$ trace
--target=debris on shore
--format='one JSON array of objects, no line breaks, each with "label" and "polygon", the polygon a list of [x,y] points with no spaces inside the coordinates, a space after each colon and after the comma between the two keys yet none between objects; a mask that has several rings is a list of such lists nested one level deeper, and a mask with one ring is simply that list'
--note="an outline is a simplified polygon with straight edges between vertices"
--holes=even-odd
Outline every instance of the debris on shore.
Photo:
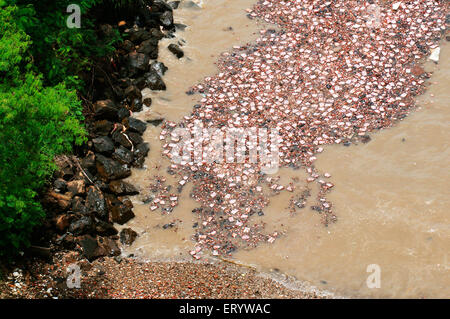
[{"label": "debris on shore", "polygon": [[[357,3],[348,0],[326,1],[293,1],[261,0],[254,8],[248,10],[248,16],[276,24],[280,27],[279,31],[271,29],[263,30],[255,43],[236,47],[230,52],[223,53],[219,63],[219,72],[187,91],[200,94],[204,97],[180,123],[163,122],[160,139],[163,145],[163,155],[171,158],[179,138],[174,132],[178,127],[194,131],[200,122],[204,128],[248,128],[253,127],[276,128],[280,134],[279,157],[280,166],[305,169],[309,175],[307,183],[316,183],[320,189],[314,209],[321,215],[325,226],[338,220],[326,195],[335,185],[324,180],[326,176],[315,170],[314,161],[325,145],[340,144],[347,146],[353,143],[370,141],[369,133],[389,127],[406,117],[415,106],[415,97],[425,91],[425,80],[431,76],[419,66],[425,59],[438,50],[439,41],[445,34],[448,3],[443,1],[361,1]],[[192,139],[192,157],[170,166],[171,174],[179,177],[179,187],[191,181],[194,187],[191,196],[202,205],[193,211],[201,221],[194,238],[197,243],[191,254],[195,259],[201,258],[202,250],[207,249],[214,255],[229,255],[239,247],[253,247],[262,242],[274,242],[279,233],[267,234],[263,232],[264,224],[256,222],[256,214],[269,204],[268,192],[293,191],[289,185],[277,185],[278,177],[264,174],[259,163],[210,163],[204,159],[199,163],[193,160],[200,146]],[[152,211],[159,209],[168,214],[178,201],[166,200],[177,195],[161,193],[149,205]],[[292,198],[301,206],[305,200],[301,193],[294,193]]]}]

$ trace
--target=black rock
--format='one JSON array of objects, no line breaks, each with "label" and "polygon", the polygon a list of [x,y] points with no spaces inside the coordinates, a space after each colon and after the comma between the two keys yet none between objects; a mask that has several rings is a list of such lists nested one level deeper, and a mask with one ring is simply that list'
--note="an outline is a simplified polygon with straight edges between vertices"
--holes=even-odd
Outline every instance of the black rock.
[{"label": "black rock", "polygon": [[177,9],[178,8],[181,1],[172,1],[167,4],[173,9]]},{"label": "black rock", "polygon": [[53,184],[54,188],[58,190],[62,193],[64,193],[67,189],[67,183],[64,179],[60,178],[59,178],[55,180]]},{"label": "black rock", "polygon": [[113,123],[107,120],[101,120],[93,123],[93,130],[94,134],[99,135],[105,136],[109,135],[109,134],[113,128]]},{"label": "black rock", "polygon": [[69,227],[69,232],[76,236],[77,236],[91,232],[93,228],[93,222],[91,217],[87,216],[84,216],[79,219],[71,223]]},{"label": "black rock", "polygon": [[126,245],[130,245],[134,242],[137,237],[137,233],[130,228],[124,228],[120,233],[120,241],[121,243]]},{"label": "black rock", "polygon": [[158,40],[162,40],[160,39],[164,38],[164,34],[159,28],[159,27],[157,28],[153,28],[149,30],[151,31],[149,31],[151,34],[152,38],[154,38]]},{"label": "black rock", "polygon": [[143,109],[143,105],[141,99],[134,99],[131,105],[131,111],[134,112],[139,112]]},{"label": "black rock", "polygon": [[174,25],[176,29],[177,30],[184,31],[186,29],[187,25],[180,23],[174,23]]},{"label": "black rock", "polygon": [[109,238],[105,237],[99,237],[98,239],[88,235],[87,235],[80,238],[79,243],[82,248],[83,254],[89,261],[93,261],[97,258],[105,256],[116,256],[120,254],[120,251],[115,241]]},{"label": "black rock", "polygon": [[91,152],[90,152],[81,160],[81,164],[82,168],[90,172],[95,172],[95,154]]},{"label": "black rock", "polygon": [[152,99],[148,97],[143,100],[143,104],[148,107],[150,107],[152,103]]},{"label": "black rock", "polygon": [[154,126],[158,126],[165,120],[163,119],[154,119],[152,120],[147,120],[146,122]]},{"label": "black rock", "polygon": [[130,116],[130,112],[127,108],[123,107],[118,111],[118,120],[121,121],[126,118]]},{"label": "black rock", "polygon": [[148,87],[152,90],[166,90],[166,86],[162,79],[158,74],[157,72],[153,71],[151,72],[149,72],[144,75],[145,79],[145,83],[147,87]]},{"label": "black rock", "polygon": [[127,127],[129,131],[134,132],[141,134],[142,134],[145,132],[147,125],[146,123],[138,119],[132,117],[128,117],[130,118],[125,119],[122,123]]},{"label": "black rock", "polygon": [[102,155],[98,154],[96,157],[96,165],[98,173],[101,177],[107,180],[113,180],[125,178],[131,176],[131,171],[129,167]]},{"label": "black rock", "polygon": [[87,235],[88,236],[83,236],[80,240],[80,245],[82,248],[83,254],[88,260],[92,260],[98,257],[97,252],[98,248],[98,244],[96,239],[91,236]]},{"label": "black rock", "polygon": [[88,214],[88,210],[84,203],[84,199],[78,196],[75,196],[71,201],[71,211],[74,212],[84,215]]},{"label": "black rock", "polygon": [[162,77],[168,69],[162,62],[155,61],[151,63],[151,70],[155,71],[160,77]]},{"label": "black rock", "polygon": [[102,101],[97,101],[94,105],[94,109],[96,118],[100,118],[112,120],[114,121],[117,120],[117,113],[119,108],[118,107],[112,100],[100,100]]},{"label": "black rock", "polygon": [[147,31],[144,29],[139,29],[137,30],[131,29],[129,33],[129,40],[135,44],[138,44],[144,41],[151,39],[152,37],[151,33]]},{"label": "black rock", "polygon": [[158,57],[158,40],[156,39],[150,39],[142,42],[137,50],[138,53],[141,53],[147,55],[151,59],[157,59]]},{"label": "black rock", "polygon": [[135,45],[132,41],[128,40],[124,40],[121,46],[121,48],[127,52],[130,52],[134,50],[135,49]]},{"label": "black rock", "polygon": [[127,66],[131,75],[134,75],[139,73],[140,72],[144,72],[148,70],[149,68],[149,63],[150,59],[148,55],[141,53],[136,52],[132,52],[127,55]]},{"label": "black rock", "polygon": [[169,51],[173,53],[176,57],[180,59],[181,58],[184,56],[184,52],[181,49],[177,44],[170,44],[168,47]]},{"label": "black rock", "polygon": [[125,89],[124,94],[128,100],[128,101],[132,101],[137,98],[138,99],[142,99],[141,89],[140,91],[136,86],[131,85]]},{"label": "black rock", "polygon": [[112,138],[115,143],[123,146],[129,149],[131,149],[133,146],[129,138],[127,138],[128,134],[126,137],[125,133],[122,132],[118,130],[117,130],[112,134]]},{"label": "black rock", "polygon": [[162,26],[166,29],[168,29],[173,26],[173,15],[172,11],[165,11],[165,12],[161,14],[159,20]]},{"label": "black rock", "polygon": [[200,10],[202,8],[199,5],[194,2],[189,0],[190,1],[183,1],[181,4],[182,7],[185,8]]},{"label": "black rock", "polygon": [[92,140],[93,145],[96,152],[104,154],[111,154],[114,150],[114,144],[112,140],[108,137],[106,136],[102,136]]},{"label": "black rock", "polygon": [[109,209],[111,221],[123,225],[135,216],[132,210],[132,205],[128,204],[129,203],[124,203],[116,198],[116,197],[112,195],[108,195],[107,198],[107,204]]},{"label": "black rock", "polygon": [[134,158],[133,153],[129,150],[126,148],[122,146],[119,146],[112,155],[112,158],[122,164],[131,164]]},{"label": "black rock", "polygon": [[118,234],[118,232],[116,228],[111,223],[103,221],[104,220],[96,220],[95,223],[95,229],[96,233],[102,236],[113,236]]},{"label": "black rock", "polygon": [[135,162],[134,162],[136,167],[143,167],[144,161],[145,163],[145,158],[150,150],[148,143],[142,143],[138,145],[134,151],[135,158]]},{"label": "black rock", "polygon": [[89,211],[95,213],[100,218],[105,219],[109,216],[108,215],[105,198],[100,190],[93,186],[89,186],[87,193],[86,202],[86,206]]},{"label": "black rock", "polygon": [[138,145],[142,143],[143,143],[143,139],[141,135],[137,133],[133,132],[128,132],[128,136],[131,141],[132,141],[133,145]]}]

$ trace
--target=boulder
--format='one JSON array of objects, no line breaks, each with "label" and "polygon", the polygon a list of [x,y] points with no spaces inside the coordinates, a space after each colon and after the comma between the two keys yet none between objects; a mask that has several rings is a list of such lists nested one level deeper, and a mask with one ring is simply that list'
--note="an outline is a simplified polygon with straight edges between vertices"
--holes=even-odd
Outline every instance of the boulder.
[{"label": "boulder", "polygon": [[96,220],[95,223],[95,231],[98,235],[103,236],[113,236],[118,234],[118,232],[116,228],[111,223],[103,221],[104,220]]},{"label": "boulder", "polygon": [[181,7],[184,8],[199,10],[201,10],[201,7],[196,3],[194,1],[188,0],[189,1],[184,1],[181,3]]},{"label": "boulder", "polygon": [[76,236],[82,235],[88,233],[90,233],[93,229],[93,222],[91,217],[87,216],[82,216],[81,218],[74,221],[70,224],[69,228],[69,232]]},{"label": "boulder", "polygon": [[109,183],[109,189],[115,194],[119,196],[128,195],[135,195],[139,194],[139,192],[136,187],[129,183],[121,180],[117,180],[119,181],[113,181]]},{"label": "boulder", "polygon": [[133,85],[131,85],[125,89],[124,93],[128,100],[131,101],[137,98],[140,99],[142,99],[142,95],[140,90],[135,86]]},{"label": "boulder", "polygon": [[128,132],[127,134],[129,138],[133,144],[134,145],[138,145],[142,143],[143,143],[143,139],[141,135],[137,133],[133,132]]},{"label": "boulder", "polygon": [[134,165],[139,168],[144,166],[145,158],[150,150],[148,143],[141,143],[135,148],[134,152],[135,160]]},{"label": "boulder", "polygon": [[92,140],[95,152],[108,155],[112,154],[114,150],[114,144],[112,140],[107,136],[102,136]]},{"label": "boulder", "polygon": [[170,29],[173,25],[173,15],[172,11],[168,11],[170,10],[164,12],[160,15],[159,20],[164,29]]},{"label": "boulder", "polygon": [[[124,133],[118,130],[117,130],[112,134],[112,138],[115,143],[119,145],[121,145],[129,149],[130,149],[133,147],[132,140],[129,136],[129,134],[128,132],[126,136],[125,133]],[[128,139],[127,137],[128,135]]]},{"label": "boulder", "polygon": [[126,118],[130,116],[130,112],[127,108],[123,107],[119,110],[118,114],[118,118],[120,122],[121,121]]},{"label": "boulder", "polygon": [[112,158],[122,164],[131,164],[134,158],[134,156],[132,152],[126,148],[121,145],[115,151],[112,156]]},{"label": "boulder", "polygon": [[187,27],[187,25],[180,23],[174,23],[174,25],[176,29],[177,30],[184,31]]},{"label": "boulder", "polygon": [[98,173],[103,179],[108,180],[113,180],[125,178],[131,176],[131,171],[129,167],[125,165],[123,165],[116,161],[99,154],[98,154],[96,158],[96,164]]},{"label": "boulder", "polygon": [[142,100],[137,98],[132,101],[130,108],[132,112],[138,112],[142,111],[143,107]]},{"label": "boulder", "polygon": [[115,256],[120,255],[120,250],[117,245],[115,241],[109,238],[105,237],[100,237],[96,238],[89,235],[81,236],[78,241],[82,249],[84,255],[89,261],[93,261],[97,258],[107,256]]},{"label": "boulder", "polygon": [[152,62],[150,68],[154,71],[161,77],[163,76],[168,69],[162,62],[153,61],[155,62]]},{"label": "boulder", "polygon": [[137,233],[130,228],[124,228],[120,233],[120,241],[121,243],[126,245],[130,245],[134,242],[137,237]]},{"label": "boulder", "polygon": [[133,51],[135,49],[135,45],[132,41],[128,40],[124,40],[121,46],[121,47],[124,51],[129,52]]},{"label": "boulder", "polygon": [[115,223],[117,223],[123,225],[135,216],[132,210],[132,206],[130,207],[129,203],[124,203],[116,198],[116,197],[112,195],[108,195],[106,196],[108,208],[110,213],[110,220]]},{"label": "boulder", "polygon": [[68,214],[62,214],[57,217],[55,222],[56,226],[57,229],[61,232],[62,232],[69,227],[71,219],[70,215]]},{"label": "boulder", "polygon": [[133,30],[135,29],[130,29],[129,34],[129,40],[135,44],[138,44],[144,41],[148,40],[152,38],[152,34],[144,29],[140,28],[141,29]]},{"label": "boulder", "polygon": [[88,214],[88,209],[86,208],[84,199],[78,196],[75,196],[71,201],[71,211],[74,212],[84,215]]},{"label": "boulder", "polygon": [[152,99],[149,97],[148,97],[143,100],[143,104],[148,107],[150,107],[152,103]]},{"label": "boulder", "polygon": [[141,53],[146,55],[151,59],[157,59],[158,57],[158,40],[156,39],[148,39],[150,40],[143,41],[140,45],[137,50],[138,53]]},{"label": "boulder", "polygon": [[102,101],[97,101],[94,105],[94,109],[95,115],[98,119],[99,118],[107,119],[115,121],[117,118],[117,113],[119,108],[117,106],[112,100],[100,100]]},{"label": "boulder", "polygon": [[166,90],[166,86],[164,82],[157,72],[153,71],[151,72],[149,72],[144,75],[145,79],[145,83],[147,87],[148,87],[152,90]]},{"label": "boulder", "polygon": [[106,202],[102,192],[94,186],[90,186],[87,191],[86,204],[86,206],[89,212],[91,212],[95,213],[98,217],[103,219],[107,219],[108,215],[107,207],[106,206]]},{"label": "boulder", "polygon": [[80,165],[81,163],[82,168],[86,170],[91,172],[95,171],[95,154],[91,152],[87,152],[89,153],[82,159]]},{"label": "boulder", "polygon": [[83,180],[76,180],[67,183],[67,191],[73,195],[71,196],[82,195],[85,193],[85,181]]},{"label": "boulder", "polygon": [[176,9],[178,8],[181,1],[170,1],[172,2],[168,2],[168,4],[172,9]]},{"label": "boulder", "polygon": [[59,178],[54,181],[53,185],[56,191],[58,191],[62,193],[66,191],[67,189],[67,183],[64,179],[60,178]]},{"label": "boulder", "polygon": [[131,117],[130,117],[123,120],[122,123],[124,125],[128,128],[129,131],[138,133],[142,135],[145,132],[147,125],[146,123],[138,119]]},{"label": "boulder", "polygon": [[141,53],[136,52],[132,52],[127,55],[127,65],[130,70],[142,71],[144,72],[148,70],[149,66],[149,62],[150,60],[148,55]]},{"label": "boulder", "polygon": [[94,134],[104,136],[110,135],[109,134],[113,128],[113,123],[107,120],[101,120],[93,123],[93,130]]}]

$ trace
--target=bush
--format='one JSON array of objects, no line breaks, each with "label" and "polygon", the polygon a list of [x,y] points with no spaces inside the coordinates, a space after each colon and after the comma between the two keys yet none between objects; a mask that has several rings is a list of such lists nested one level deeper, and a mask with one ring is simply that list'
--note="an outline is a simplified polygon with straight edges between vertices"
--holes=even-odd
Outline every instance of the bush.
[{"label": "bush", "polygon": [[[76,76],[81,72],[89,71],[93,59],[105,56],[114,51],[114,44],[121,40],[119,34],[116,30],[109,38],[99,37],[96,31],[94,18],[90,16],[89,9],[102,4],[103,0],[85,0],[81,1],[65,0],[6,0],[10,5],[15,4],[18,8],[16,16],[19,25],[31,39],[30,52],[33,57],[36,70],[44,75],[45,84],[54,85],[63,81],[78,89],[82,89],[82,85]],[[81,28],[67,28],[66,21],[70,13],[66,13],[67,6],[76,2],[80,7],[82,15],[81,22]]]},{"label": "bush", "polygon": [[39,224],[45,215],[37,197],[38,192],[55,169],[54,156],[60,153],[69,151],[73,144],[81,144],[85,138],[85,132],[79,120],[82,120],[81,105],[75,91],[67,89],[64,83],[51,86],[43,86],[43,76],[35,74],[32,56],[29,54],[30,38],[20,25],[20,9],[15,6],[0,7],[0,164],[0,255],[9,254],[28,244],[32,228]]}]

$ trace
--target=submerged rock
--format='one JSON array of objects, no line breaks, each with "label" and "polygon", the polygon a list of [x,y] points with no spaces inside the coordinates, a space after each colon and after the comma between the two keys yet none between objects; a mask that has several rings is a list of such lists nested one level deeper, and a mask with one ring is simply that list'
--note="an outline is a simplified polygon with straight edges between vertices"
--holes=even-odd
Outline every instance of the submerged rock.
[{"label": "submerged rock", "polygon": [[137,234],[137,233],[130,228],[125,228],[127,229],[123,229],[120,233],[120,241],[121,243],[126,245],[130,245],[134,242],[138,235]]},{"label": "submerged rock", "polygon": [[152,90],[166,90],[166,86],[160,75],[155,71],[153,71],[145,74],[145,82],[146,86],[150,88]]},{"label": "submerged rock", "polygon": [[169,51],[173,53],[176,57],[180,59],[181,58],[184,56],[184,53],[182,49],[176,44],[170,44],[168,47]]}]

